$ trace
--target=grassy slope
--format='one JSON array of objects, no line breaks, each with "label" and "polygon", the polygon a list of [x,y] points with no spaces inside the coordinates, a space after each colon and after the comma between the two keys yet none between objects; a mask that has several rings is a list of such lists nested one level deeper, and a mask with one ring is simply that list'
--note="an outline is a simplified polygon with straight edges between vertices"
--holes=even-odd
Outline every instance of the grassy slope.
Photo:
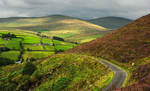
[{"label": "grassy slope", "polygon": [[130,23],[132,20],[124,18],[118,17],[103,17],[105,18],[100,18],[89,20],[89,22],[102,26],[106,28],[113,29],[117,29],[122,27]]},{"label": "grassy slope", "polygon": [[38,61],[34,62],[37,68],[32,75],[22,75],[23,64],[14,65],[10,66],[1,67],[0,72],[0,89],[3,90],[10,90],[11,88],[11,91],[16,90],[27,90],[31,89],[36,91],[51,90],[55,91],[66,90],[76,91],[79,90],[98,90],[103,84],[108,83],[109,79],[112,78],[112,72],[109,68],[102,64],[98,61],[97,60],[87,56],[72,54],[57,54],[59,55],[55,55],[43,61]]},{"label": "grassy slope", "polygon": [[[46,35],[51,37],[54,36],[58,36],[63,38],[67,40],[73,41],[77,42],[76,41],[81,43],[90,41],[99,37],[103,36],[106,33],[111,31],[106,31],[107,29],[103,27],[90,23],[89,22],[74,18],[67,16],[58,15],[54,15],[52,16],[43,17],[35,18],[15,18],[1,19],[3,20],[2,22],[0,18],[0,26],[2,29],[13,28],[21,29],[25,30],[29,30],[38,32],[42,32],[43,35]],[[94,35],[96,36],[91,36]],[[92,37],[89,37],[90,36]]]},{"label": "grassy slope", "polygon": [[[102,38],[97,39],[93,41],[82,45],[76,48],[70,50],[70,52],[74,52],[85,53],[90,55],[102,57],[112,61],[113,62],[120,65],[124,67],[132,72],[137,69],[134,69],[140,67],[140,65],[144,63],[148,63],[148,61],[144,61],[140,63],[139,59],[140,60],[142,60],[142,59],[147,57],[150,56],[150,19],[150,15],[146,15],[148,16],[143,16],[143,17],[120,29],[117,31],[107,35]],[[136,79],[139,80],[141,79]]]}]

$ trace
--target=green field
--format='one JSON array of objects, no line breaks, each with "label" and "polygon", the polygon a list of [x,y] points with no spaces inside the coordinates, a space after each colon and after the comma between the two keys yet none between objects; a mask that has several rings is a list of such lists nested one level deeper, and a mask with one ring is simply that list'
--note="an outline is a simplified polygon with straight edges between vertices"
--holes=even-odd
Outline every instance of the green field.
[{"label": "green field", "polygon": [[0,57],[6,58],[11,60],[16,61],[18,60],[18,55],[19,57],[20,53],[19,51],[7,51],[9,52],[4,52],[0,54]]},{"label": "green field", "polygon": [[54,52],[50,52],[42,51],[25,51],[25,53],[23,55],[24,59],[30,58],[34,58],[37,59],[47,57],[53,54],[54,54]]},{"label": "green field", "polygon": [[45,50],[49,50],[54,51],[54,46],[44,46],[45,48]]},{"label": "green field", "polygon": [[[0,47],[6,47],[10,49],[11,50],[7,52],[3,52],[1,53],[1,57],[10,59],[17,61],[18,60],[20,60],[16,58],[18,58],[19,55],[17,53],[15,54],[14,55],[18,55],[17,56],[17,57],[15,56],[14,57],[14,60],[12,54],[15,53],[11,51],[15,51],[13,50],[20,52],[18,51],[24,50],[23,54],[22,55],[22,56],[24,59],[29,58],[33,58],[37,59],[46,57],[52,54],[55,54],[53,53],[57,50],[60,51],[58,50],[64,51],[69,49],[77,45],[75,44],[74,44],[66,42],[55,40],[54,41],[55,47],[52,45],[53,43],[51,38],[47,38],[38,36],[36,32],[31,31],[19,30],[15,30],[11,31],[13,30],[2,31],[4,30],[0,31],[0,35],[1,37],[3,33],[4,34],[8,34],[9,33],[14,34],[18,37],[16,38],[12,38],[8,40],[4,39],[3,39],[0,37]],[[5,56],[8,54],[10,54],[10,56]],[[55,49],[56,47],[56,50]]]},{"label": "green field", "polygon": [[29,44],[24,44],[24,49],[27,50],[43,50],[43,46],[39,45]]},{"label": "green field", "polygon": [[52,46],[52,40],[47,38],[42,38],[42,42],[45,43],[51,44]]},{"label": "green field", "polygon": [[7,47],[11,49],[20,49],[20,45],[19,44],[21,41],[21,39],[17,38],[13,38],[13,39],[9,41],[6,43],[6,47]]},{"label": "green field", "polygon": [[23,42],[23,43],[28,44],[40,44],[40,38],[38,37],[26,36],[25,35]]},{"label": "green field", "polygon": [[2,40],[4,39],[0,38],[0,44],[6,44],[7,42],[7,40]]}]

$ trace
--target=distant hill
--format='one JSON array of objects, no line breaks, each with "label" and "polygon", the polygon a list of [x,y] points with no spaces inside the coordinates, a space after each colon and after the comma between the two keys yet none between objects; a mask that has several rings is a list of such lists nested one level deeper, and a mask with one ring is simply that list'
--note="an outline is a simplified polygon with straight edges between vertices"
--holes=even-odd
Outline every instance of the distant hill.
[{"label": "distant hill", "polygon": [[50,15],[52,16],[38,17],[14,17],[2,19],[0,19],[0,28],[4,29],[11,28],[26,30],[34,31],[39,32],[40,32],[44,35],[49,36],[58,36],[70,41],[75,41],[81,43],[87,42],[91,40],[95,39],[104,35],[106,33],[111,31],[107,31],[109,30],[101,26],[96,25],[86,21],[76,18],[68,16],[58,15]]},{"label": "distant hill", "polygon": [[113,29],[117,29],[122,27],[132,22],[132,20],[120,17],[104,17],[102,18],[98,18],[90,20],[89,21],[89,22],[102,26],[106,28]]}]

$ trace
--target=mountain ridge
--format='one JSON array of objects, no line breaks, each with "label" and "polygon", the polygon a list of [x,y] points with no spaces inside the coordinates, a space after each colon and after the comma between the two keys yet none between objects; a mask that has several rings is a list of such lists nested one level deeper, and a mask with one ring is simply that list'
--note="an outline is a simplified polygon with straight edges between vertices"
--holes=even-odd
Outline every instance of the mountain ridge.
[{"label": "mountain ridge", "polygon": [[122,27],[132,22],[132,20],[130,19],[125,18],[121,17],[109,16],[108,17],[94,18],[96,19],[87,20],[90,22],[104,27],[112,29],[117,29]]}]

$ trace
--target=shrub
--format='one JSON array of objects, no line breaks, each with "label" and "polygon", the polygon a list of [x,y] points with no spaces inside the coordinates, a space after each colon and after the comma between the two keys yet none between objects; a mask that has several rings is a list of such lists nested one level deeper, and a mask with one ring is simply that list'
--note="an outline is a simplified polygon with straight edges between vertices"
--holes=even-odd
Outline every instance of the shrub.
[{"label": "shrub", "polygon": [[60,49],[59,50],[55,50],[55,53],[64,52],[64,50]]},{"label": "shrub", "polygon": [[30,62],[36,61],[36,59],[32,57],[30,58]]},{"label": "shrub", "polygon": [[59,37],[54,36],[53,39],[55,40],[64,41],[64,39]]},{"label": "shrub", "polygon": [[10,49],[6,47],[0,47],[0,52],[9,51]]},{"label": "shrub", "polygon": [[4,65],[14,64],[14,61],[11,60],[6,58],[1,58],[0,56],[0,66],[6,66]]},{"label": "shrub", "polygon": [[27,62],[27,64],[26,62],[23,68],[22,74],[25,75],[32,75],[32,73],[36,70],[36,66],[32,63],[31,62]]}]

